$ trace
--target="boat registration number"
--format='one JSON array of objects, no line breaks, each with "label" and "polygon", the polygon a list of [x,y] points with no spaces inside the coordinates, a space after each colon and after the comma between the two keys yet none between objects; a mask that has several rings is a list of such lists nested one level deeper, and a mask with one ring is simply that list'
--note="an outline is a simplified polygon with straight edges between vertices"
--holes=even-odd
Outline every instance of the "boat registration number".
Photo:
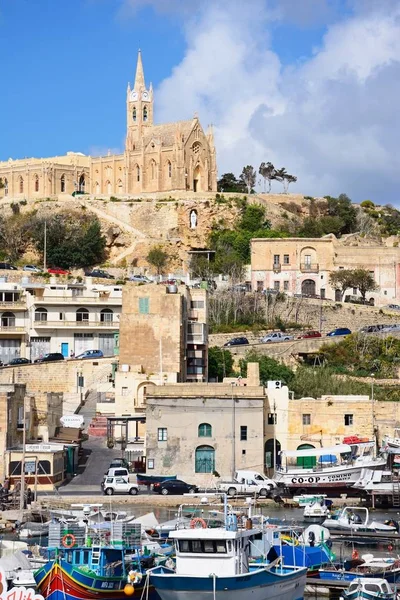
[{"label": "boat registration number", "polygon": [[103,589],[107,588],[108,589],[113,589],[115,587],[115,583],[113,582],[102,582],[101,587]]}]

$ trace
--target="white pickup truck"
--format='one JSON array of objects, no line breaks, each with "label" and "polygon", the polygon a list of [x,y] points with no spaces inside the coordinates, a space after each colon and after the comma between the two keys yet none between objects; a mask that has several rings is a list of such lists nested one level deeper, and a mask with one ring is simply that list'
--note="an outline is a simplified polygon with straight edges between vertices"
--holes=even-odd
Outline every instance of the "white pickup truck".
[{"label": "white pickup truck", "polygon": [[232,481],[220,481],[217,486],[218,491],[226,492],[228,496],[232,497],[239,494],[256,494],[263,497],[267,497],[271,490],[277,486],[274,481],[257,472],[240,470],[235,473],[235,479]]}]

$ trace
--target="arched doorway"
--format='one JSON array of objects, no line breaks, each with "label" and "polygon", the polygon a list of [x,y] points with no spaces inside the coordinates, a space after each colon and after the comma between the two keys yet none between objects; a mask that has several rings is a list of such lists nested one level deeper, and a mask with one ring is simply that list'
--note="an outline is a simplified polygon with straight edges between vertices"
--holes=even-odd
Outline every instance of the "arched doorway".
[{"label": "arched doorway", "polygon": [[201,191],[202,188],[201,183],[202,171],[200,165],[197,165],[194,171],[193,178],[193,190],[194,192]]},{"label": "arched doorway", "polygon": [[86,192],[85,191],[85,176],[83,173],[79,178],[78,191],[82,193]]},{"label": "arched doorway", "polygon": [[315,281],[310,279],[305,279],[302,283],[301,289],[302,295],[307,295],[314,296],[316,293],[316,286]]},{"label": "arched doorway", "polygon": [[267,468],[274,469],[275,464],[278,466],[280,465],[281,461],[279,453],[281,449],[281,445],[279,440],[275,440],[276,443],[276,464],[275,462],[274,439],[271,438],[265,442],[264,450],[265,462],[265,467]]},{"label": "arched doorway", "polygon": [[[301,468],[311,468],[315,466],[316,466],[316,457],[314,456],[310,456],[308,457],[297,457],[297,466]],[[304,444],[300,444],[297,448],[297,450],[302,450],[313,449],[316,447],[311,444],[306,444],[308,443]]]},{"label": "arched doorway", "polygon": [[195,473],[213,473],[215,470],[215,451],[213,447],[207,445],[203,445],[197,447],[195,451]]}]

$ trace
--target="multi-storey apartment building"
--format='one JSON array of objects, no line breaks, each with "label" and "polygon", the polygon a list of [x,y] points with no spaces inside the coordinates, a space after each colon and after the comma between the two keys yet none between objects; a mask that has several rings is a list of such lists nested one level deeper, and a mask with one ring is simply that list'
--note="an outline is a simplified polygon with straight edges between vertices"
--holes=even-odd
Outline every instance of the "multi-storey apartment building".
[{"label": "multi-storey apartment building", "polygon": [[[320,238],[252,239],[251,244],[251,277],[253,290],[273,289],[291,294],[300,294],[308,296],[318,296],[338,301],[342,299],[341,292],[330,285],[329,277],[331,273],[343,269],[352,269],[361,268],[370,272],[379,288],[374,292],[368,293],[367,298],[371,304],[384,305],[400,299],[400,249],[390,237],[384,242],[363,238],[353,235],[338,239],[332,234]],[[357,289],[350,288],[346,293],[352,296],[361,296]]]},{"label": "multi-storey apartment building", "polygon": [[87,349],[101,349],[106,357],[114,354],[114,334],[119,328],[119,321],[122,305],[122,287],[115,285],[94,284],[89,277],[82,283],[60,283],[55,280],[48,283],[34,283],[23,277],[22,283],[0,282],[0,359],[4,364],[16,357],[24,357],[34,360],[49,352],[60,352],[66,357],[77,355]]}]

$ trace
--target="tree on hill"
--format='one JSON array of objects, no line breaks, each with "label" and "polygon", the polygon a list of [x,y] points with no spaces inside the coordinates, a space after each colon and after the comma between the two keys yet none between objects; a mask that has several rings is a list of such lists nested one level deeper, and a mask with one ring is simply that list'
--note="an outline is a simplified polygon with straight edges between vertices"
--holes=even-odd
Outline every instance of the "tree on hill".
[{"label": "tree on hill", "polygon": [[341,300],[343,300],[343,297],[346,291],[351,285],[351,271],[346,269],[341,269],[343,270],[336,271],[330,274],[329,279],[330,284],[336,289],[340,290]]},{"label": "tree on hill", "polygon": [[229,377],[234,375],[233,367],[234,363],[233,357],[230,351],[216,346],[214,346],[209,348],[208,353],[208,373],[209,379],[215,379],[219,382],[222,382],[224,377]]},{"label": "tree on hill", "polygon": [[334,217],[338,217],[343,223],[340,234],[346,234],[354,232],[357,230],[357,211],[350,199],[346,194],[340,194],[337,198],[328,196],[324,196],[327,201],[327,215]]},{"label": "tree on hill", "polygon": [[243,377],[247,377],[247,364],[250,362],[259,362],[260,380],[262,385],[266,386],[267,382],[279,380],[286,385],[290,386],[293,382],[295,376],[293,371],[288,367],[270,357],[261,354],[254,350],[247,352],[244,358],[239,360],[240,372]]},{"label": "tree on hill", "polygon": [[260,165],[259,170],[259,174],[263,177],[264,181],[264,193],[266,190],[266,181],[268,181],[268,193],[272,192],[271,191],[271,182],[275,179],[276,171],[274,165],[270,162],[264,163],[266,162],[262,162]]},{"label": "tree on hill", "polygon": [[284,192],[287,193],[288,193],[288,191],[290,183],[294,183],[297,181],[297,177],[293,175],[287,174],[286,174],[284,178],[283,184],[284,186]]},{"label": "tree on hill", "polygon": [[248,166],[243,167],[243,169],[239,179],[245,184],[247,191],[248,195],[249,194],[253,191],[254,191],[254,187],[256,183],[256,179],[257,175],[255,169],[250,165],[246,165]]},{"label": "tree on hill", "polygon": [[371,292],[377,290],[378,286],[370,272],[364,269],[356,269],[351,271],[352,275],[351,279],[352,283],[352,287],[358,288],[360,292],[363,302],[367,301],[366,300],[366,296],[367,292]]},{"label": "tree on hill", "polygon": [[44,230],[46,221],[47,237],[47,243],[46,256],[48,264],[65,268],[77,267],[82,268],[103,263],[105,256],[106,238],[102,235],[100,222],[96,216],[76,211],[62,211],[45,218],[36,219],[32,227],[31,238],[36,248],[43,257],[44,249]]},{"label": "tree on hill", "polygon": [[217,183],[217,186],[218,192],[245,193],[246,191],[246,186],[244,182],[237,179],[233,173],[226,173],[221,176]]},{"label": "tree on hill", "polygon": [[154,246],[149,252],[146,258],[147,262],[155,268],[157,272],[157,275],[161,275],[164,271],[169,261],[169,256],[167,252],[160,246]]}]

